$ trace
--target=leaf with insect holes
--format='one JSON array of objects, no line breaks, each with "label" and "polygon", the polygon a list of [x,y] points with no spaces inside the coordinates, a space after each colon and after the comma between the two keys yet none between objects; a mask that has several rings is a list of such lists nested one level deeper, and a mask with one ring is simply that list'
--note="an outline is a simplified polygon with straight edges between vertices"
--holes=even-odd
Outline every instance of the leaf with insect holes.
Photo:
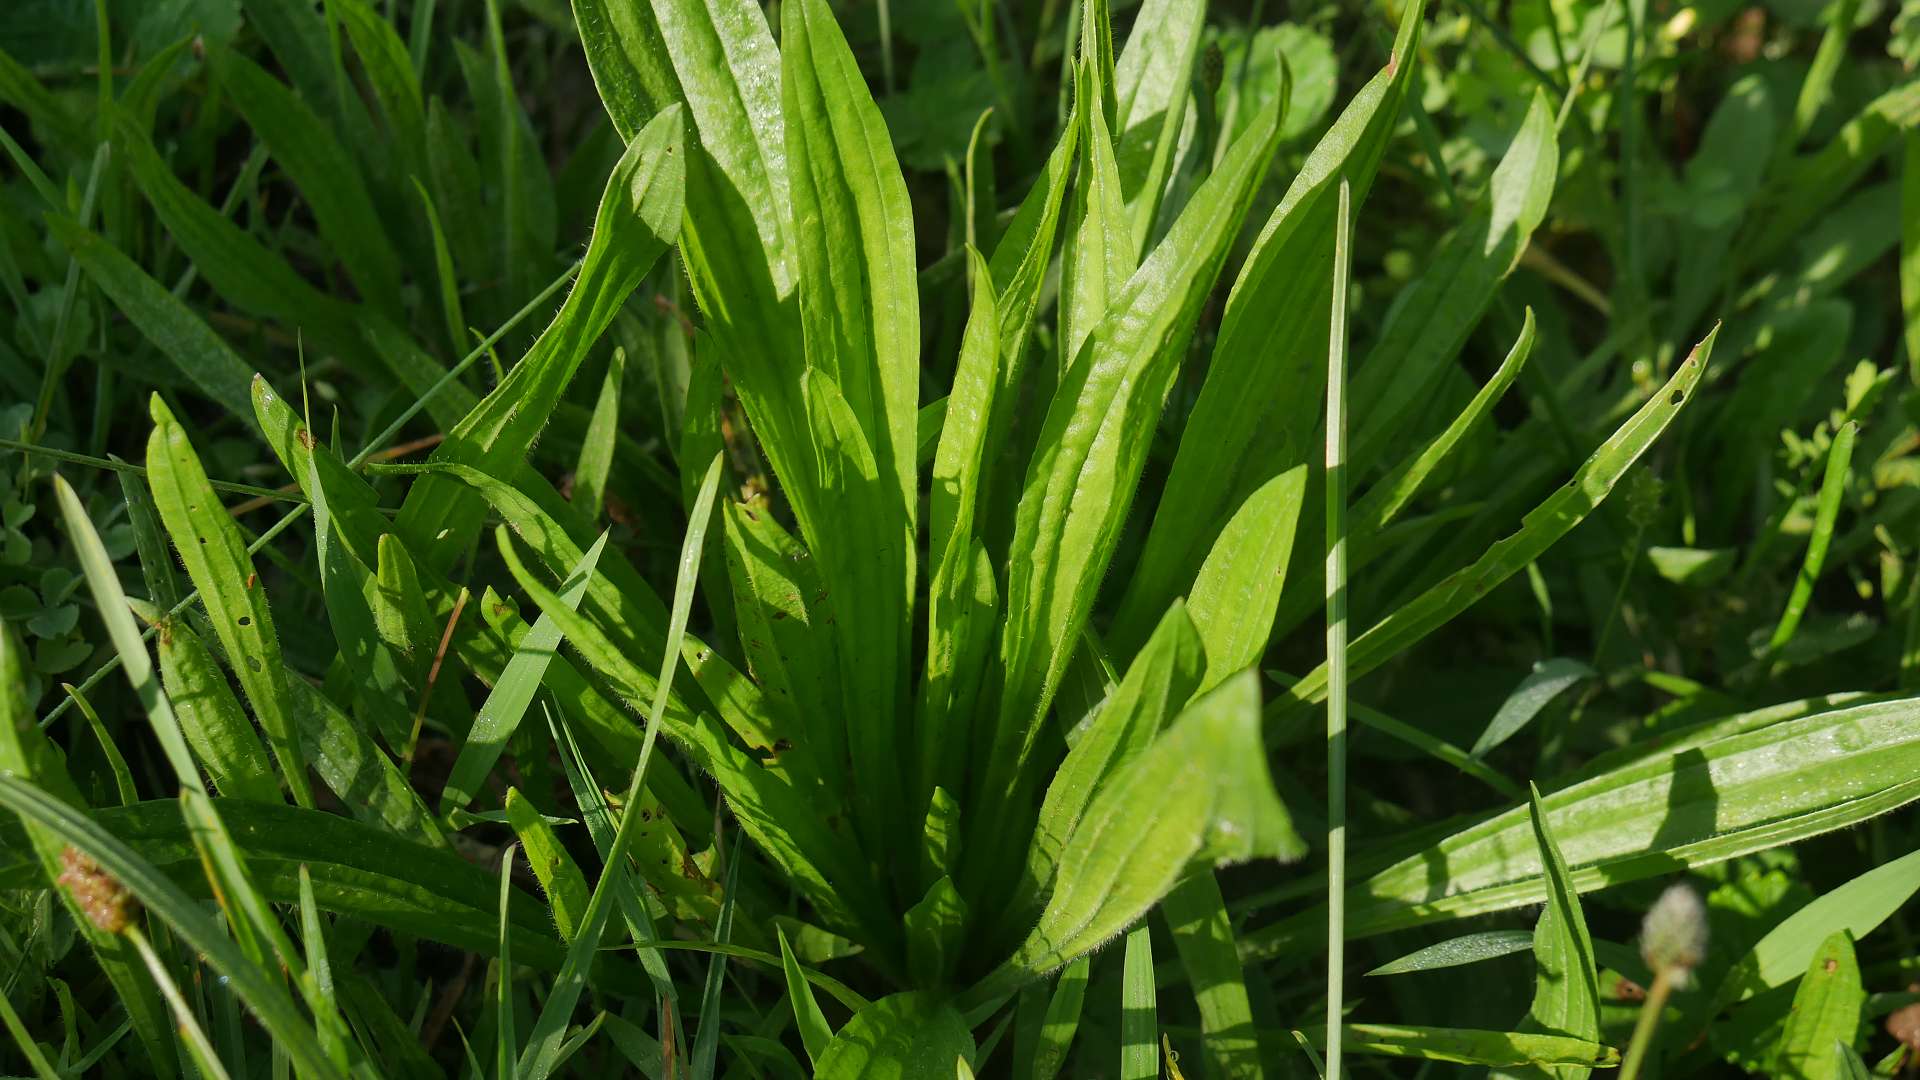
[{"label": "leaf with insect holes", "polygon": [[158,638],[158,655],[163,684],[187,740],[220,794],[270,803],[282,802],[280,786],[267,752],[211,653],[183,618],[169,618],[161,623]]},{"label": "leaf with insect holes", "polygon": [[1835,1049],[1851,1050],[1867,996],[1861,984],[1861,972],[1850,937],[1844,929],[1831,934],[1817,947],[1797,989],[1775,1053],[1776,1075],[1802,1080],[1837,1080],[1845,1076],[1842,1058]]},{"label": "leaf with insect holes", "polygon": [[305,761],[299,749],[291,699],[274,624],[239,530],[212,489],[192,443],[157,393],[150,405],[155,425],[147,444],[148,479],[159,513],[203,602],[216,635],[232,664],[297,804],[312,806]]}]

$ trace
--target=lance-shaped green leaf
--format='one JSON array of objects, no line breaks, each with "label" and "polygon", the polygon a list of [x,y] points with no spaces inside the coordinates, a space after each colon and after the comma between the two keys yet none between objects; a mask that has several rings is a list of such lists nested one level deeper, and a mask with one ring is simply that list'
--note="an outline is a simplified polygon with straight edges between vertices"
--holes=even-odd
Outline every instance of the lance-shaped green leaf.
[{"label": "lance-shaped green leaf", "polygon": [[1354,506],[1350,526],[1357,536],[1376,534],[1388,526],[1462,442],[1480,427],[1525,364],[1536,341],[1535,315],[1530,307],[1524,311],[1521,331],[1497,370],[1454,419],[1445,430],[1374,483]]},{"label": "lance-shaped green leaf", "polygon": [[1041,172],[993,251],[990,261],[1000,333],[997,385],[983,445],[987,454],[975,513],[984,533],[999,549],[1010,529],[1014,500],[1003,493],[1017,489],[1027,462],[1023,440],[1010,437],[1025,383],[1029,342],[1038,311],[1077,154],[1079,123],[1072,115]]},{"label": "lance-shaped green leaf", "polygon": [[504,801],[506,817],[525,851],[529,862],[546,895],[562,940],[571,941],[577,935],[590,893],[584,876],[561,842],[553,827],[532,803],[516,789],[510,787]]},{"label": "lance-shaped green leaf", "polygon": [[1160,1080],[1157,1004],[1150,928],[1144,923],[1128,932],[1125,941],[1120,1028],[1120,1080]]},{"label": "lance-shaped green leaf", "polygon": [[373,739],[319,689],[288,672],[291,711],[299,730],[302,751],[329,791],[333,792],[356,819],[377,825],[390,832],[417,841],[441,845],[447,841],[417,793]]},{"label": "lance-shaped green leaf", "polygon": [[1366,973],[1368,977],[1428,971],[1471,964],[1533,949],[1536,932],[1524,930],[1496,930],[1464,935],[1427,946],[1382,965]]},{"label": "lance-shaped green leaf", "polygon": [[1488,194],[1467,219],[1443,240],[1420,274],[1396,300],[1378,341],[1355,373],[1354,398],[1362,418],[1353,445],[1353,463],[1362,473],[1376,464],[1419,406],[1429,401],[1503,281],[1516,264],[1547,212],[1557,177],[1558,153],[1553,111],[1542,92],[1538,91],[1490,182]]},{"label": "lance-shaped green leaf", "polygon": [[[882,482],[899,488],[867,511],[888,511],[888,528],[912,536],[917,492],[915,477],[915,423],[919,400],[919,315],[911,205],[885,124],[826,0],[797,0],[783,5],[781,71],[801,314],[808,365],[832,377],[872,447]],[[900,590],[910,592],[913,582],[912,543],[883,557],[904,572]]]},{"label": "lance-shaped green leaf", "polygon": [[980,676],[991,635],[992,607],[980,605],[975,580],[978,510],[987,460],[986,436],[997,405],[1000,332],[997,299],[987,264],[973,248],[967,249],[974,295],[933,464],[928,516],[930,577],[927,608],[928,648],[919,696],[920,772],[914,798],[922,798],[937,785],[958,788],[961,764],[971,740],[970,711],[955,710],[956,701],[966,700]]},{"label": "lance-shaped green leaf", "polygon": [[185,432],[157,393],[150,404],[155,426],[147,445],[148,479],[159,513],[203,602],[216,636],[232,664],[297,804],[312,806],[305,759],[299,750],[286,675],[275,628],[269,612],[264,587],[260,585],[239,529],[218,499]]},{"label": "lance-shaped green leaf", "polygon": [[1063,851],[1106,780],[1151,746],[1171,718],[1178,715],[1199,684],[1207,665],[1202,642],[1182,604],[1175,602],[1152,637],[1079,734],[1048,786],[1028,856],[1027,874],[1016,913],[1001,925],[1022,929],[1043,902],[1053,882]]},{"label": "lance-shaped green leaf", "polygon": [[160,624],[158,636],[159,664],[165,691],[174,708],[186,740],[222,795],[273,803],[283,800],[267,751],[209,650],[184,619],[170,617]]},{"label": "lance-shaped green leaf", "polygon": [[1145,0],[1134,18],[1126,44],[1113,68],[1113,95],[1117,111],[1113,127],[1117,162],[1116,177],[1121,183],[1133,245],[1130,257],[1137,258],[1153,238],[1153,226],[1182,147],[1183,126],[1187,124],[1191,98],[1192,69],[1200,47],[1206,4],[1200,0]]},{"label": "lance-shaped green leaf", "polygon": [[817,513],[805,404],[792,386],[805,349],[795,288],[798,259],[792,238],[781,60],[760,5],[749,0],[721,0],[695,5],[659,0],[642,3],[578,0],[573,5],[585,53],[613,125],[629,141],[653,113],[675,102],[684,105],[690,127],[686,218],[681,235],[681,256],[711,339],[711,352],[726,369],[809,540]]},{"label": "lance-shaped green leaf", "polygon": [[[524,716],[557,649],[562,635],[552,620],[542,617],[522,636],[512,656],[491,689],[457,755],[441,799],[441,814],[469,803]],[[561,601],[576,610],[607,540],[604,532],[559,586]],[[537,858],[530,841],[523,837],[531,859]]]},{"label": "lance-shaped green leaf", "polygon": [[[1343,1047],[1348,1054],[1378,1056],[1496,1067],[1519,1067],[1566,1065],[1593,1068],[1618,1067],[1621,1054],[1610,1046],[1563,1036],[1455,1028],[1373,1024],[1344,1024],[1341,1030]],[[1311,1046],[1324,1047],[1326,1036],[1324,1027],[1314,1025],[1300,1032]]]},{"label": "lance-shaped green leaf", "polygon": [[802,745],[825,782],[834,782],[844,768],[845,730],[838,716],[838,664],[834,639],[823,627],[832,610],[812,559],[763,504],[749,505],[729,501],[723,505],[726,557],[743,648],[752,677],[763,689],[768,708],[779,710],[782,720],[774,726]]},{"label": "lance-shaped green leaf", "polygon": [[[523,461],[586,353],[678,232],[684,201],[686,157],[679,109],[662,111],[632,142],[609,178],[586,255],[565,303],[526,355],[492,393],[454,426],[431,459],[506,474]],[[454,480],[428,476],[412,487],[395,524],[418,559],[442,570],[466,550],[478,531],[485,502]]]},{"label": "lance-shaped green leaf", "polygon": [[417,178],[426,178],[427,119],[421,85],[405,46],[394,27],[365,0],[328,0],[327,8],[346,30],[392,136],[392,146],[405,164],[405,171]]},{"label": "lance-shaped green leaf", "polygon": [[[1477,602],[1487,592],[1535,560],[1596,508],[1690,399],[1706,367],[1717,333],[1717,328],[1684,359],[1669,380],[1606,441],[1597,448],[1568,483],[1555,491],[1524,518],[1520,530],[1491,546],[1479,559],[1444,579],[1373,626],[1352,643],[1348,653],[1349,670],[1355,678],[1381,665]],[[1293,716],[1326,697],[1327,666],[1322,663],[1272,703],[1270,716]]]},{"label": "lance-shaped green leaf", "polygon": [[1796,991],[1773,1061],[1777,1074],[1799,1080],[1838,1080],[1846,1074],[1835,1046],[1852,1049],[1860,1022],[1866,998],[1859,965],[1850,936],[1843,930],[1831,934],[1815,951]]},{"label": "lance-shaped green leaf", "polygon": [[1255,242],[1230,293],[1201,393],[1189,418],[1144,550],[1115,617],[1115,638],[1138,641],[1174,596],[1185,595],[1217,535],[1246,494],[1305,459],[1320,416],[1330,310],[1330,275],[1301,269],[1331,265],[1337,188],[1344,177],[1351,185],[1356,213],[1364,200],[1410,84],[1424,3],[1407,4],[1388,66],[1362,88],[1315,148]]},{"label": "lance-shaped green leaf", "polygon": [[[1083,55],[1075,70],[1075,117],[1079,124],[1080,159],[1068,214],[1059,308],[1061,367],[1077,362],[1082,345],[1135,270],[1140,256],[1122,189],[1111,133],[1109,115],[1096,105],[1109,88],[1100,81],[1099,64]],[[1083,28],[1083,54],[1087,35]]]},{"label": "lance-shaped green leaf", "polygon": [[[1580,893],[1791,843],[1854,824],[1920,797],[1920,700],[1869,703],[1790,719],[1619,767],[1543,796],[1541,804]],[[1348,935],[1354,938],[1539,903],[1547,896],[1526,807],[1518,807],[1458,832],[1381,871],[1348,892]],[[1246,953],[1263,957],[1315,948],[1325,932],[1324,910],[1310,910],[1243,937]]]},{"label": "lance-shaped green leaf", "polygon": [[[168,1034],[171,1027],[160,993],[124,937],[100,929],[77,904],[71,892],[54,884],[65,870],[61,856],[67,840],[36,820],[21,818],[24,835],[10,836],[1,848],[14,864],[13,888],[53,888],[81,935],[86,939],[158,1073],[169,1078],[176,1074],[174,1044]],[[27,683],[24,647],[9,624],[0,623],[0,774],[36,784],[44,797],[84,811],[87,806],[66,768],[63,753],[39,727],[26,696]]]},{"label": "lance-shaped green leaf", "polygon": [[977,804],[991,817],[1009,811],[1008,795],[1026,785],[1028,762],[1046,709],[1071,659],[1118,538],[1158,420],[1197,318],[1277,143],[1278,107],[1269,107],[1232,148],[1166,238],[1140,267],[1087,343],[1049,407],[1018,511],[1012,550],[1024,553],[1010,567],[1001,651],[1006,683]]},{"label": "lance-shaped green leaf", "polygon": [[379,634],[367,595],[373,586],[374,574],[342,541],[333,516],[327,486],[315,458],[308,458],[312,474],[303,488],[310,493],[315,535],[314,550],[319,572],[323,601],[339,652],[339,665],[351,681],[349,695],[360,716],[367,719],[396,753],[411,755],[412,724],[408,707],[412,693],[404,674],[408,666],[404,658]]},{"label": "lance-shaped green leaf", "polygon": [[784,6],[781,68],[799,302],[807,367],[800,384],[815,454],[816,502],[800,514],[800,525],[836,606],[843,716],[856,787],[857,823],[869,842],[878,842],[883,823],[911,827],[893,729],[907,699],[906,644],[915,582],[916,437],[919,327],[911,208],[884,124],[825,0],[799,0]]},{"label": "lance-shaped green leaf", "polygon": [[1250,495],[1229,520],[1200,569],[1186,603],[1204,646],[1208,672],[1199,689],[1208,690],[1257,662],[1266,649],[1287,576],[1299,515],[1306,496],[1307,468],[1303,463],[1273,478]]},{"label": "lance-shaped green leaf", "polygon": [[789,1000],[795,1013],[796,1022],[810,1063],[816,1065],[830,1044],[833,1037],[833,1032],[818,1004],[783,930],[778,930],[778,936],[782,966]]},{"label": "lance-shaped green leaf", "polygon": [[834,1037],[820,1057],[814,1074],[817,1080],[952,1080],[957,1063],[967,1063],[974,1055],[974,1042],[965,1019],[942,996],[928,992],[909,992],[884,997],[859,1011]]},{"label": "lance-shaped green leaf", "polygon": [[1202,867],[1261,858],[1294,858],[1306,850],[1272,787],[1259,734],[1257,675],[1248,671],[1188,707],[1149,748],[1119,769],[1102,785],[1062,851],[1054,887],[1037,925],[1006,962],[967,994],[971,1002],[987,1001],[1040,977],[1109,940],[1139,919],[1185,876]]}]

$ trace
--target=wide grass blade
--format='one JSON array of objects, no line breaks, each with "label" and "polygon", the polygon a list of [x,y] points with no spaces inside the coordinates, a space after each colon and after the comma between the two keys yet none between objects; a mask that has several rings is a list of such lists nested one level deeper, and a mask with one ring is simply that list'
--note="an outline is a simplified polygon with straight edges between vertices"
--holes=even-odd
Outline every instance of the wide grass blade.
[{"label": "wide grass blade", "polygon": [[[142,706],[180,787],[199,788],[203,782],[171,703],[160,682],[120,586],[119,579],[106,550],[78,498],[63,477],[56,476],[53,484],[83,571],[124,672]],[[222,513],[220,524],[229,524]]]},{"label": "wide grass blade", "polygon": [[[1374,1024],[1347,1024],[1342,1035],[1346,1053],[1427,1061],[1510,1068],[1564,1065],[1592,1068],[1618,1067],[1621,1054],[1612,1047],[1563,1036],[1456,1028]],[[1311,1045],[1325,1047],[1325,1028],[1313,1027],[1303,1030]]]},{"label": "wide grass blade", "polygon": [[1201,1022],[1207,1066],[1213,1074],[1238,1080],[1257,1080],[1265,1075],[1242,967],[1225,903],[1212,869],[1199,870],[1165,896],[1160,907],[1193,991]]},{"label": "wide grass blade", "polygon": [[797,1026],[810,1063],[816,1066],[833,1039],[833,1032],[813,995],[783,930],[778,930],[782,966],[789,1000],[794,1012]]},{"label": "wide grass blade", "polygon": [[1127,933],[1125,940],[1120,1025],[1120,1080],[1160,1080],[1158,1049],[1157,995],[1154,976],[1151,931],[1144,922]]},{"label": "wide grass blade", "polygon": [[[1577,892],[1570,881],[1567,865],[1552,834],[1536,788],[1530,791],[1529,815],[1544,872],[1548,900],[1535,928],[1533,947],[1537,965],[1536,992],[1527,1019],[1546,1032],[1597,1043],[1600,1037],[1601,1004],[1593,945]],[[1584,1067],[1569,1066],[1550,1069],[1552,1075],[1577,1079],[1589,1073]]]},{"label": "wide grass blade", "polygon": [[1366,973],[1368,977],[1429,971],[1465,965],[1529,950],[1534,946],[1535,932],[1524,930],[1497,930],[1465,935],[1429,945],[1380,966]]}]

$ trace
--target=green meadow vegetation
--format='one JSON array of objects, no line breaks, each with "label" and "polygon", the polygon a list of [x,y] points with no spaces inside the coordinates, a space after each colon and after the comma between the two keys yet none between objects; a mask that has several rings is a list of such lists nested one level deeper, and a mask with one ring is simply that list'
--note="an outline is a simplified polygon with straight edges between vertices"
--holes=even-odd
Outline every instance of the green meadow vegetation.
[{"label": "green meadow vegetation", "polygon": [[1363,0],[92,0],[9,0],[0,22],[0,1075],[50,1077],[875,1078],[1896,1077],[1920,1047],[1920,78],[1920,0]]}]

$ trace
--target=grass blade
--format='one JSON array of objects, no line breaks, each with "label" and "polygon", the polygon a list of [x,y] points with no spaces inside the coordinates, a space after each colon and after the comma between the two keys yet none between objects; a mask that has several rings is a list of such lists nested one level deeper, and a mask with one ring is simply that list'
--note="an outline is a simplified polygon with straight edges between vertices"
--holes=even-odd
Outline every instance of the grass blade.
[{"label": "grass blade", "polygon": [[[624,857],[639,816],[630,812],[622,816],[606,859],[607,868],[591,895],[581,927],[516,1066],[518,1077],[545,1080],[557,1063],[561,1043],[574,1006],[584,986],[587,970],[605,925],[614,891],[615,869]],[[679,648],[692,603],[692,593],[723,462],[717,455],[708,468],[682,550],[666,650],[641,750],[624,804],[631,808],[636,805],[679,661]]]},{"label": "grass blade", "polygon": [[1849,421],[1836,432],[1829,450],[1809,541],[1800,570],[1786,605],[1768,642],[1767,657],[1778,668],[1783,651],[1796,633],[1824,564],[1840,506],[1850,479],[1850,461],[1859,426],[1857,421]]},{"label": "grass blade", "polygon": [[[545,674],[547,666],[559,648],[561,634],[556,624],[543,614],[523,636],[491,689],[457,755],[441,797],[440,814],[468,805],[518,727]],[[560,598],[571,610],[577,608],[605,546],[607,535],[603,532],[560,586]]]},{"label": "grass blade", "polygon": [[1341,177],[1335,223],[1327,384],[1325,514],[1325,549],[1327,732],[1328,939],[1326,1017],[1330,1033],[1326,1057],[1327,1076],[1333,1080],[1343,1077],[1344,969],[1345,925],[1348,647],[1347,514],[1347,312],[1350,302],[1352,224],[1350,183]]},{"label": "grass blade", "polygon": [[1213,872],[1208,868],[1193,875],[1165,896],[1160,907],[1194,993],[1200,1017],[1209,1074],[1241,1080],[1257,1080],[1265,1075],[1241,964],[1225,904]]},{"label": "grass blade", "polygon": [[795,1014],[796,1022],[810,1064],[817,1065],[833,1038],[833,1032],[819,1006],[794,955],[783,930],[777,930],[788,997]]},{"label": "grass blade", "polygon": [[[1600,1037],[1601,1004],[1593,945],[1578,896],[1569,879],[1568,868],[1548,824],[1537,789],[1530,790],[1529,815],[1544,872],[1548,901],[1536,925],[1533,944],[1538,971],[1535,994],[1528,1016],[1530,1022],[1547,1032],[1597,1043]],[[1586,1068],[1575,1066],[1550,1070],[1555,1076],[1579,1078],[1587,1076]]]},{"label": "grass blade", "polygon": [[1380,966],[1366,973],[1368,977],[1429,971],[1474,963],[1532,949],[1534,944],[1535,932],[1525,930],[1499,930],[1470,934],[1429,945]]},{"label": "grass blade", "polygon": [[1119,1080],[1160,1080],[1158,1049],[1157,997],[1154,978],[1151,932],[1145,923],[1128,932],[1125,941],[1120,1028],[1121,1047]]}]

